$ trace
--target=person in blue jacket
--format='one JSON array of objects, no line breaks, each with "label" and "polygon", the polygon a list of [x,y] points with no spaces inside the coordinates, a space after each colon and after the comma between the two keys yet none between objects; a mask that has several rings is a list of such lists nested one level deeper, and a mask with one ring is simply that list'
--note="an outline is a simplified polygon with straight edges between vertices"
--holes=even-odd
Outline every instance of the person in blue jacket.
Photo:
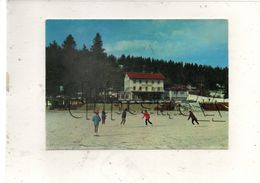
[{"label": "person in blue jacket", "polygon": [[97,136],[98,136],[98,130],[99,124],[101,120],[100,115],[99,117],[99,112],[97,112],[99,111],[95,112],[93,118],[92,116],[92,120],[94,124],[94,135]]}]

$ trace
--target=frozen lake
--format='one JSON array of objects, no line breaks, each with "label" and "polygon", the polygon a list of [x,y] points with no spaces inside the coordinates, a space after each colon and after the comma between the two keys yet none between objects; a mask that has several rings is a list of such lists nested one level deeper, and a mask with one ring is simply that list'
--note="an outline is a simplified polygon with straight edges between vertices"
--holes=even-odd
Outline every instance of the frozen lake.
[{"label": "frozen lake", "polygon": [[[77,110],[72,112],[76,116],[81,116],[83,117],[78,119],[71,117],[68,111],[47,111],[46,114],[46,148],[49,150],[54,150],[65,149],[69,150],[92,149],[228,149],[228,112],[221,112],[221,117],[217,111],[212,112],[212,111],[206,113],[210,115],[205,117],[202,112],[194,112],[201,124],[193,126],[190,120],[188,121],[186,116],[181,115],[176,111],[169,112],[170,115],[158,115],[155,111],[151,116],[151,121],[153,122],[153,126],[145,126],[141,113],[135,115],[127,114],[127,119],[126,124],[123,128],[120,124],[121,120],[121,114],[113,113],[113,120],[111,120],[111,115],[109,112],[105,125],[99,124],[99,136],[94,136],[94,127],[92,121],[86,119],[84,111]],[[92,118],[92,112],[87,115]]]}]

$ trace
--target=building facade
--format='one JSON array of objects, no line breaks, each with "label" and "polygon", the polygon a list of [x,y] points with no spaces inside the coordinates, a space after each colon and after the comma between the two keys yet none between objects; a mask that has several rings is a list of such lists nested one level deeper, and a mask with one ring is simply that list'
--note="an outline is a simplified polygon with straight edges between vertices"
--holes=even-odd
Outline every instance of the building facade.
[{"label": "building facade", "polygon": [[160,73],[144,73],[128,72],[125,74],[124,83],[124,92],[121,92],[121,94],[119,94],[119,99],[124,100],[124,99],[129,100],[154,100],[161,99],[162,95],[164,92],[164,83],[165,77]]},{"label": "building facade", "polygon": [[171,100],[180,101],[187,100],[188,96],[189,96],[189,92],[192,87],[189,85],[185,86],[187,85],[177,85],[177,84],[167,89],[167,90],[164,94],[164,98],[167,100]]},{"label": "building facade", "polygon": [[187,100],[187,99],[189,95],[189,91],[187,90],[168,90],[170,91],[166,91],[165,94],[165,99],[168,100],[180,101]]}]

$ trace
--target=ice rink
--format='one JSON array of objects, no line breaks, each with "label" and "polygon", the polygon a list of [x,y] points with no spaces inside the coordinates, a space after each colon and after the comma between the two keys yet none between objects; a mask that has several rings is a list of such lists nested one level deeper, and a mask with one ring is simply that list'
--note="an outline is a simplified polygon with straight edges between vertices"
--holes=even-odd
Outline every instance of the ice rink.
[{"label": "ice rink", "polygon": [[[120,126],[121,118],[121,114],[114,112],[111,119],[111,113],[107,112],[107,118],[105,126],[100,123],[99,128],[99,136],[94,136],[94,127],[91,120],[86,120],[86,113],[83,111],[72,111],[74,115],[82,118],[76,119],[71,116],[68,111],[46,111],[46,147],[48,150],[67,149],[224,149],[228,148],[228,112],[221,112],[221,117],[217,111],[213,112],[207,112],[205,117],[202,112],[196,112],[194,113],[197,117],[201,125],[192,125],[187,116],[180,115],[178,111],[172,111],[168,113],[170,115],[157,114],[157,111],[152,112],[151,119],[153,126],[145,126],[145,124],[141,113],[134,115],[128,113],[126,123],[124,127]],[[88,114],[89,118],[93,117],[90,111]]]}]

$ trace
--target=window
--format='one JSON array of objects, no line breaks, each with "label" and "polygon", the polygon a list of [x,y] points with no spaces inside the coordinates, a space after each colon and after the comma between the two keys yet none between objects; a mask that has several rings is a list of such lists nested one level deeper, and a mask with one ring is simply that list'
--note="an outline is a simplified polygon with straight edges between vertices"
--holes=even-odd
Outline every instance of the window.
[{"label": "window", "polygon": [[140,92],[142,89],[142,87],[139,87]]},{"label": "window", "polygon": [[158,79],[157,83],[160,84],[160,81]]},{"label": "window", "polygon": [[145,87],[145,90],[148,91],[148,87]]},{"label": "window", "polygon": [[152,84],[154,84],[154,80],[152,80]]},{"label": "window", "polygon": [[146,80],[145,82],[147,85],[148,81],[148,80]]},{"label": "window", "polygon": [[141,79],[140,81],[139,79],[139,83],[142,83]]},{"label": "window", "polygon": [[160,91],[160,87],[158,87],[158,91]]},{"label": "window", "polygon": [[133,80],[133,83],[136,83],[136,80]]},{"label": "window", "polygon": [[136,89],[135,85],[133,88],[134,92]]}]

